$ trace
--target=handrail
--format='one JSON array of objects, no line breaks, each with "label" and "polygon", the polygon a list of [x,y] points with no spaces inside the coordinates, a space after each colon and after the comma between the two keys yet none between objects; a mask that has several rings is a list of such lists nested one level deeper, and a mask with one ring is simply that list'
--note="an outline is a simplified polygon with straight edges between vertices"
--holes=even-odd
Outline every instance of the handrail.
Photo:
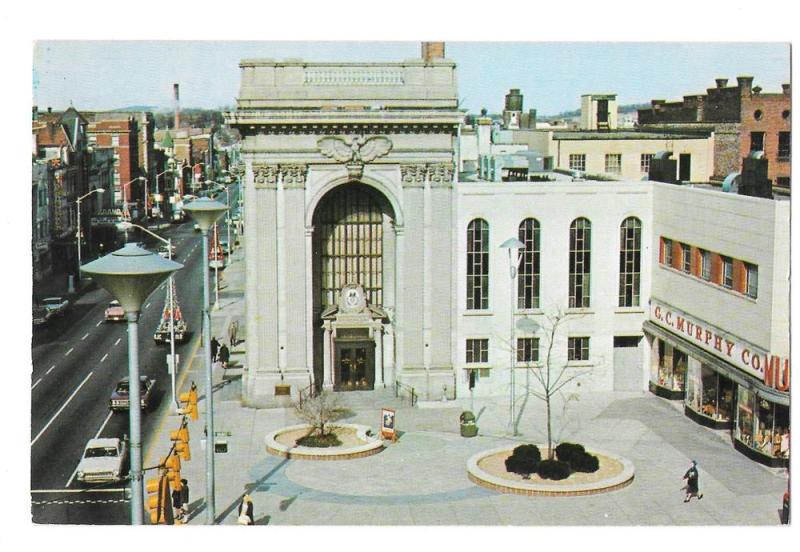
[{"label": "handrail", "polygon": [[395,397],[400,397],[400,389],[405,389],[409,394],[411,398],[411,406],[414,407],[417,402],[418,396],[415,391],[415,388],[403,383],[396,381],[395,384]]},{"label": "handrail", "polygon": [[303,402],[307,400],[316,396],[316,389],[313,382],[306,387],[302,389],[298,392],[298,402],[299,406],[302,406]]}]

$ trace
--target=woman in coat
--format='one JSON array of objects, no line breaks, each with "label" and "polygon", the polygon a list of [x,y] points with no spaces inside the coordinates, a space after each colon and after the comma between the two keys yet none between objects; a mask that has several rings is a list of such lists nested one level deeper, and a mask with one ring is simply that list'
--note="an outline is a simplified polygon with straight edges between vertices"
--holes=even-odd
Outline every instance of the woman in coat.
[{"label": "woman in coat", "polygon": [[245,494],[238,508],[238,523],[244,525],[254,525],[253,508],[253,503],[251,498],[249,495]]}]

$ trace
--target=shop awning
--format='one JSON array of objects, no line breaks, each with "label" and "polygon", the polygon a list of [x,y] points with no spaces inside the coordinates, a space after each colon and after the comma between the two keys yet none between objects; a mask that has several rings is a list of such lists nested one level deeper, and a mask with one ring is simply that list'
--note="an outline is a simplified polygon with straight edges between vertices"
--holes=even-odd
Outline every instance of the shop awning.
[{"label": "shop awning", "polygon": [[790,398],[789,393],[783,393],[769,387],[762,382],[743,372],[727,362],[705,351],[699,347],[677,335],[670,332],[649,321],[644,321],[643,330],[648,333],[677,345],[681,349],[702,362],[711,366],[717,371],[741,386],[754,391],[762,398],[775,403],[788,406]]}]

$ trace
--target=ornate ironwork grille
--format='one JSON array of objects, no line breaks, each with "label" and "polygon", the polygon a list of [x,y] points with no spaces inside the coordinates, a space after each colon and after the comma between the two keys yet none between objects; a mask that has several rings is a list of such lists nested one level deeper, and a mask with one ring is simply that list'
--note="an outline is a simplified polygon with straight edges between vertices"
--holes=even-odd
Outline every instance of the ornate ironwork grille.
[{"label": "ornate ironwork grille", "polygon": [[636,217],[631,217],[624,220],[620,227],[619,285],[619,307],[630,307],[639,306],[640,302],[641,241],[641,222]]},{"label": "ornate ironwork grille", "polygon": [[522,221],[519,227],[518,234],[519,239],[525,246],[520,264],[518,278],[518,309],[530,309],[539,308],[540,284],[540,225],[536,219],[529,218]]},{"label": "ornate ironwork grille", "polygon": [[321,236],[321,302],[323,307],[336,304],[342,287],[349,283],[357,283],[362,286],[369,304],[377,306],[382,305],[383,249],[383,221],[382,210],[376,201],[361,188],[344,188],[334,191],[321,207],[318,220]]},{"label": "ornate ironwork grille", "polygon": [[591,224],[586,218],[578,218],[572,222],[570,227],[569,278],[569,308],[590,308],[590,252]]},{"label": "ornate ironwork grille", "polygon": [[467,310],[489,309],[489,294],[488,296],[489,282],[489,225],[484,219],[475,219],[469,223],[467,230]]}]

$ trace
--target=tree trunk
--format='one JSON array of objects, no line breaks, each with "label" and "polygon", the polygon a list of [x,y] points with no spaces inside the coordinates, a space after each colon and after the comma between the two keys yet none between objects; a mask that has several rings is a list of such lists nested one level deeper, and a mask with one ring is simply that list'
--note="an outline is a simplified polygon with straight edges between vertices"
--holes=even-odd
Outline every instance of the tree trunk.
[{"label": "tree trunk", "polygon": [[546,407],[547,429],[548,460],[553,460],[554,456],[554,452],[552,444],[551,416],[551,403],[550,396],[549,392],[546,396]]}]

